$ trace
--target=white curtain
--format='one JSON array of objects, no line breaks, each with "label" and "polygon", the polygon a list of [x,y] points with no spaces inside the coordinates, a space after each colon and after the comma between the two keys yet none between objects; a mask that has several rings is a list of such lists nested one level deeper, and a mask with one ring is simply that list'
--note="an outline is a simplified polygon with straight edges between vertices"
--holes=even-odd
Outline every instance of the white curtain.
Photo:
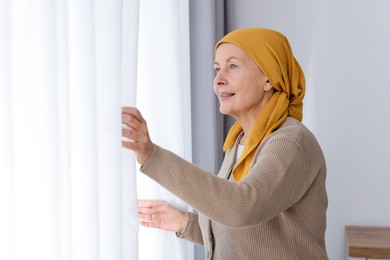
[{"label": "white curtain", "polygon": [[[81,259],[154,259],[193,259],[193,246],[168,233],[158,230],[141,230],[138,238],[136,168],[133,153],[121,148],[120,108],[124,105],[138,106],[148,121],[153,141],[191,160],[191,140],[188,1],[172,0],[167,2],[147,0],[139,2],[134,0],[0,0],[0,259]],[[164,199],[184,209],[185,204],[140,174],[138,184],[139,197]]]},{"label": "white curtain", "polygon": [[[121,105],[132,105],[130,84],[135,85],[135,72],[122,77],[122,69],[127,68],[127,72],[136,71],[129,60],[136,60],[136,44],[121,45],[132,39],[137,39],[138,1],[106,0],[56,0],[0,0],[0,253],[0,259],[67,259],[137,259],[137,240],[138,224],[136,211],[137,205],[135,178],[135,164],[132,156],[121,149]],[[126,161],[126,172],[122,173],[122,161]],[[126,23],[122,30],[123,17]],[[127,98],[121,99],[124,92]]]},{"label": "white curtain", "polygon": [[[152,141],[161,146],[170,150],[191,161],[191,112],[190,89],[189,45],[189,12],[188,1],[178,0],[161,1],[145,0],[140,2],[140,13],[138,71],[137,106],[147,121]],[[154,229],[141,228],[139,236],[139,259],[146,260],[191,260],[194,256],[193,245],[177,238],[175,234]],[[184,203],[154,182],[141,174],[138,177],[138,197],[145,199],[163,199],[185,210],[187,209]]]}]

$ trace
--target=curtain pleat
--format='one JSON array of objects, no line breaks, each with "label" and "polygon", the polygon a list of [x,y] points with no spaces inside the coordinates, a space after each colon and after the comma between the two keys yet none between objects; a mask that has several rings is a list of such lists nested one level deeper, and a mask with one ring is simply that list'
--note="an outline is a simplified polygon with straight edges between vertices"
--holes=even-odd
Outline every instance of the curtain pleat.
[{"label": "curtain pleat", "polygon": [[[136,106],[137,81],[137,68],[138,46],[139,24],[139,0],[123,0],[122,19],[122,45],[121,92],[121,102],[122,106]],[[123,206],[122,218],[123,259],[139,259],[138,254],[138,217],[134,218],[138,211],[138,204],[136,178],[135,173],[136,165],[134,156],[131,151],[122,148],[122,160],[121,164],[122,172],[122,208]]]},{"label": "curtain pleat", "polygon": [[[97,91],[96,56],[95,33],[98,28],[94,24],[94,4],[92,0],[79,1],[71,0],[68,4],[68,40],[69,46],[68,50],[69,60],[69,111],[70,151],[70,173],[71,201],[71,227],[72,259],[99,259],[99,253],[97,249],[99,245],[98,192],[97,141]],[[113,176],[118,173],[113,172]]]},{"label": "curtain pleat", "polygon": [[15,231],[15,223],[14,204],[15,200],[14,191],[14,186],[13,165],[12,161],[13,155],[12,127],[11,106],[10,68],[10,29],[9,31],[10,23],[9,1],[0,1],[0,231],[0,244],[2,245],[0,258],[9,259],[14,259]]},{"label": "curtain pleat", "polygon": [[[113,238],[122,239],[122,185],[121,162],[121,152],[122,148],[117,144],[121,142],[121,125],[116,123],[121,119],[121,80],[122,12],[122,1],[118,0],[114,1],[106,1],[100,0],[95,2],[94,22],[97,29],[95,36],[96,51],[97,105],[95,109],[97,113],[97,147],[99,206],[99,238],[100,260],[122,259],[122,249],[123,243],[119,243]],[[111,40],[116,38],[116,42]]]}]

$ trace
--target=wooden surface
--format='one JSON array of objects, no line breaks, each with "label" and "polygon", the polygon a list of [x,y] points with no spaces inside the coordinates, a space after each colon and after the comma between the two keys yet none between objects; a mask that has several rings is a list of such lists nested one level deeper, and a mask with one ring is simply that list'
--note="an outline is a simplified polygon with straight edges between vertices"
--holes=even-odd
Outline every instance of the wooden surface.
[{"label": "wooden surface", "polygon": [[390,227],[380,227],[358,226],[346,226],[347,243],[349,255],[351,257],[375,258],[382,259],[390,259]]}]

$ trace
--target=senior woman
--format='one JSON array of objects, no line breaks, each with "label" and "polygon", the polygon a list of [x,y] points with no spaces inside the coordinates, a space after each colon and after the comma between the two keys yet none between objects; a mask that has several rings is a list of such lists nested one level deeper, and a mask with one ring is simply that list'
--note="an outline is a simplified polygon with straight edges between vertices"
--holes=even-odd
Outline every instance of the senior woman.
[{"label": "senior woman", "polygon": [[300,66],[294,57],[288,39],[279,32],[261,28],[244,28],[229,33],[216,44],[214,67],[216,74],[214,82],[214,90],[220,102],[220,112],[236,119],[236,123],[231,127],[224,144],[225,157],[217,177],[203,170],[153,143],[149,137],[146,122],[136,108],[126,107],[122,109],[123,135],[132,141],[123,141],[123,146],[134,151],[143,173],[156,181],[194,208],[199,214],[184,212],[163,201],[141,200],[139,210],[140,223],[145,226],[158,228],[175,232],[179,237],[204,245],[206,259],[221,260],[250,260],[254,259],[279,260],[320,260],[327,259],[325,240],[327,197],[325,186],[326,172],[326,163],[321,149],[315,137],[302,123],[302,102],[305,91],[305,80]]}]

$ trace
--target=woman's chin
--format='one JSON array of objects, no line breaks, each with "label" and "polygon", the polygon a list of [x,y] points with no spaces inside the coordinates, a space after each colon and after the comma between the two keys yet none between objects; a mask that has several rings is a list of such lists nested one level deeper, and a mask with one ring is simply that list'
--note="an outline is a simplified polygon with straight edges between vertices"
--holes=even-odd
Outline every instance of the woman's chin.
[{"label": "woman's chin", "polygon": [[234,116],[232,114],[232,110],[222,106],[220,106],[219,110],[221,114],[230,116]]},{"label": "woman's chin", "polygon": [[220,106],[219,110],[221,114],[228,115],[229,115],[229,110],[225,108],[222,106]]}]

